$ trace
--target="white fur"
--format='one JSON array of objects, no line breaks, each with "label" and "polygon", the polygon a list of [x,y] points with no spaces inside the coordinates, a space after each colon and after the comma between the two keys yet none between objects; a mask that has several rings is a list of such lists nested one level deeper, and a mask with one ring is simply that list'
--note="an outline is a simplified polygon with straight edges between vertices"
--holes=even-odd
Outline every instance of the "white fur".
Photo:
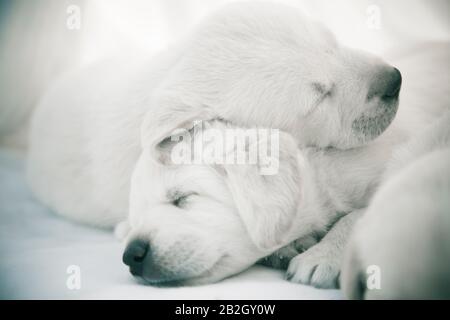
[{"label": "white fur", "polygon": [[[244,3],[229,5],[198,27],[189,38],[157,56],[140,61],[118,60],[105,61],[74,73],[59,82],[46,94],[33,117],[28,160],[28,174],[31,187],[38,198],[60,214],[76,221],[102,227],[114,227],[130,213],[131,236],[138,235],[150,239],[173,274],[183,275],[193,283],[214,281],[244,269],[260,258],[300,237],[323,232],[337,217],[337,212],[346,213],[364,206],[376,186],[392,142],[398,139],[396,134],[387,135],[367,148],[344,150],[315,148],[328,146],[347,148],[365,144],[383,131],[395,115],[397,100],[387,103],[378,98],[367,100],[368,89],[379,70],[389,67],[375,57],[340,46],[327,29],[290,8],[281,5]],[[163,151],[160,144],[175,128],[188,127],[197,118],[205,120],[222,118],[244,127],[256,125],[283,129],[287,134],[283,135],[282,162],[279,175],[263,178],[255,175],[252,167],[223,167],[228,176],[225,180],[214,168],[206,166],[172,169],[154,161]],[[167,203],[167,192],[175,187],[199,190],[188,213]],[[353,123],[364,117],[375,118],[374,122],[354,129]],[[297,146],[312,147],[299,155]]]},{"label": "white fur", "polygon": [[[345,259],[342,282],[344,291],[349,298],[384,299],[397,299],[450,298],[450,278],[447,273],[450,268],[450,197],[450,112],[441,119],[419,134],[408,143],[395,152],[385,176],[385,181],[361,220],[357,224]],[[380,288],[370,290],[366,285],[366,280],[369,276],[366,272],[369,265],[377,265],[381,272]]]},{"label": "white fur", "polygon": [[[378,143],[370,147],[343,151],[308,148],[300,151],[292,137],[281,132],[279,174],[264,176],[259,173],[258,165],[205,165],[178,165],[167,162],[163,164],[153,159],[149,150],[145,149],[138,161],[132,177],[129,216],[131,229],[126,240],[141,239],[150,243],[153,264],[166,271],[165,278],[159,279],[143,276],[150,283],[178,280],[184,284],[195,284],[216,281],[241,271],[279,248],[296,240],[296,246],[309,247],[304,242],[312,235],[319,237],[325,233],[328,227],[343,214],[365,206],[376,185],[384,167],[382,160],[372,164],[380,149]],[[224,130],[233,126],[214,121],[210,130]],[[173,201],[183,197],[183,206],[176,206]],[[289,273],[302,272],[291,267]],[[163,152],[170,152],[171,148],[166,145]],[[317,281],[316,286],[325,285],[321,281]],[[294,277],[293,281],[304,282]],[[340,272],[338,267],[332,272]]]},{"label": "white fur", "polygon": [[[79,221],[99,226],[112,227],[126,216],[130,174],[141,151],[140,145],[157,145],[176,128],[190,123],[192,119],[224,118],[240,125],[254,124],[283,129],[293,134],[299,145],[349,145],[360,143],[365,134],[352,134],[351,124],[354,119],[364,114],[376,112],[381,102],[376,99],[366,105],[367,88],[378,66],[384,66],[378,59],[338,46],[333,37],[323,26],[304,17],[292,8],[266,3],[231,4],[205,22],[184,42],[155,57],[139,61],[119,60],[104,61],[70,75],[57,83],[43,98],[32,119],[28,168],[30,184],[38,197],[61,214]],[[314,83],[324,85],[325,90],[332,89],[334,93],[329,97],[314,90]],[[139,129],[144,136],[139,142]]]},{"label": "white fur", "polygon": [[[378,98],[367,101],[368,89],[381,71],[390,67],[377,57],[339,45],[330,31],[320,24],[304,16],[295,9],[287,6],[261,2],[255,2],[230,4],[210,17],[193,32],[191,37],[180,46],[180,56],[162,83],[157,89],[152,101],[152,112],[148,113],[142,128],[142,143],[154,148],[176,128],[188,124],[195,119],[205,119],[222,118],[244,127],[256,125],[281,129],[293,135],[300,146],[311,146],[347,148],[361,145],[383,132],[396,113],[396,101],[387,103]],[[373,118],[374,122],[355,131],[354,125],[360,118]]]}]

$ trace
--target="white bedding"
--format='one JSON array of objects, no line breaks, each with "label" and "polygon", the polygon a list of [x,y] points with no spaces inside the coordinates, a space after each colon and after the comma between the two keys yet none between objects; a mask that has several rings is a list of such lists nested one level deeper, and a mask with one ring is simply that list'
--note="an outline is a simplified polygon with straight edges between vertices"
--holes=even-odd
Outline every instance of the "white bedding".
[{"label": "white bedding", "polygon": [[[22,156],[0,149],[0,298],[5,299],[340,299],[343,295],[337,290],[321,290],[306,286],[291,283],[283,279],[283,273],[260,266],[256,266],[241,274],[216,284],[194,287],[160,288],[138,284],[121,262],[122,244],[109,232],[74,224],[55,215],[47,208],[34,199],[27,186],[23,171],[23,161]],[[69,290],[66,284],[68,278],[67,269],[71,265],[80,266],[81,276],[81,290]]]}]

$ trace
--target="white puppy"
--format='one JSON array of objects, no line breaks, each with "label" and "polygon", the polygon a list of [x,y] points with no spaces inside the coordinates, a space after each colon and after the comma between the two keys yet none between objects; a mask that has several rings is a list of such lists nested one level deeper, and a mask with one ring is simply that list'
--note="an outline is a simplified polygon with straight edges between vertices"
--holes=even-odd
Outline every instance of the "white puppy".
[{"label": "white puppy", "polygon": [[384,299],[397,299],[450,298],[450,277],[448,273],[450,267],[450,111],[443,118],[396,151],[386,174],[385,181],[361,220],[357,224],[347,253],[343,269],[342,284],[344,291],[349,298]]},{"label": "white puppy", "polygon": [[[192,34],[176,46],[154,57],[142,60],[111,60],[77,71],[58,82],[43,98],[32,120],[28,161],[29,183],[38,198],[64,217],[92,225],[111,228],[127,217],[129,207],[137,206],[133,196],[129,202],[130,178],[134,167],[145,167],[148,158],[164,160],[164,141],[175,129],[190,126],[194,119],[225,119],[246,128],[254,125],[283,129],[294,137],[295,146],[350,148],[364,144],[381,134],[396,115],[401,79],[399,71],[370,55],[340,46],[325,27],[303,16],[293,8],[268,3],[236,3],[227,6],[201,24]],[[240,233],[234,240],[227,234],[226,241],[245,242],[242,237],[250,237],[255,243],[252,246],[273,250],[286,239],[280,239],[277,231],[286,229],[292,217],[281,212],[270,212],[273,216],[257,211],[266,220],[262,225],[249,226],[253,220],[244,220],[248,234]],[[341,189],[332,187],[332,197],[339,205],[338,210],[344,212],[364,205],[358,203],[365,200],[365,192],[358,190],[372,187],[372,173],[359,179],[365,184],[354,191],[354,198],[350,201]],[[194,238],[191,246],[203,246],[194,240],[218,236],[219,230],[200,229],[195,226],[195,220],[180,217],[180,220],[158,219],[162,231],[165,223],[177,225],[179,232],[193,228],[205,236]],[[323,229],[335,216],[309,217],[299,225],[298,233]],[[235,272],[262,255],[257,251],[243,262],[221,267],[227,271],[215,273],[215,279]],[[350,166],[352,156],[363,160],[370,151],[359,152],[358,149],[340,155],[340,151],[335,151],[336,157],[343,157]],[[234,228],[238,222],[231,217],[222,221],[223,228]],[[214,257],[205,256],[208,261],[197,260],[203,268],[209,269]],[[377,161],[383,164],[384,152],[373,153]],[[216,226],[219,214],[207,217]],[[289,210],[297,207],[295,200],[282,210]],[[268,186],[267,190],[277,194],[277,188]],[[378,162],[372,172],[378,172]],[[332,165],[324,163],[325,169]],[[218,187],[209,189],[218,192]],[[288,183],[281,178],[280,183]]]},{"label": "white puppy", "polygon": [[[242,164],[174,164],[172,154],[178,149],[188,151],[193,149],[193,158],[202,159],[211,153],[211,146],[223,139],[214,139],[204,144],[202,149],[191,148],[191,140],[196,146],[203,136],[216,137],[210,131],[215,130],[223,137],[234,127],[216,120],[201,134],[194,131],[192,139],[175,143],[166,140],[163,149],[164,165],[154,160],[149,150],[145,149],[138,161],[132,177],[131,187],[129,221],[131,228],[127,238],[128,246],[124,254],[124,262],[130,266],[130,271],[153,284],[196,284],[216,281],[240,272],[277,249],[294,241],[296,248],[306,249],[318,241],[332,224],[344,214],[365,206],[377,183],[383,169],[383,161],[379,161],[380,146],[355,149],[347,152],[309,148],[300,151],[291,135],[281,132],[279,136],[279,154],[278,173],[271,175],[262,175],[260,170],[264,163]],[[340,247],[345,240],[341,231],[331,231],[321,242],[292,261],[289,273],[293,281],[329,287],[334,285],[339,271]],[[249,159],[250,150],[261,150],[274,141],[263,138],[240,147],[246,152],[245,159]],[[322,248],[328,248],[329,242],[333,242],[336,253],[330,256]],[[350,215],[338,221],[338,225],[347,225]],[[237,146],[232,147],[223,152],[235,152]],[[318,251],[327,256],[320,257],[314,256]]]},{"label": "white puppy", "polygon": [[209,18],[195,30],[191,37],[178,48],[174,65],[156,91],[151,102],[152,112],[148,112],[143,127],[143,142],[154,148],[177,127],[182,127],[193,120],[222,118],[244,127],[256,125],[279,128],[293,135],[300,146],[310,146],[346,148],[362,145],[381,134],[388,126],[394,117],[397,109],[401,78],[399,71],[375,56],[339,45],[331,32],[322,25],[300,14],[295,8],[271,3],[252,2],[231,4]]}]

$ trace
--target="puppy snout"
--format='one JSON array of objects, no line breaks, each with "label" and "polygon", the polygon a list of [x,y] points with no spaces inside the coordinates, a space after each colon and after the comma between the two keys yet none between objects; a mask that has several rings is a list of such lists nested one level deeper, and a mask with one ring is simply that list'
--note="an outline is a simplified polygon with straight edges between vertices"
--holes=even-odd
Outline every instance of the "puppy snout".
[{"label": "puppy snout", "polygon": [[146,241],[138,239],[135,239],[128,244],[124,252],[122,260],[123,260],[124,264],[128,265],[132,274],[136,276],[142,276],[143,272],[144,261],[149,251],[149,243]]},{"label": "puppy snout", "polygon": [[400,71],[396,68],[392,67],[385,69],[378,73],[370,86],[367,98],[369,100],[375,97],[379,97],[384,100],[394,99],[398,97],[400,90],[402,81],[402,77]]}]

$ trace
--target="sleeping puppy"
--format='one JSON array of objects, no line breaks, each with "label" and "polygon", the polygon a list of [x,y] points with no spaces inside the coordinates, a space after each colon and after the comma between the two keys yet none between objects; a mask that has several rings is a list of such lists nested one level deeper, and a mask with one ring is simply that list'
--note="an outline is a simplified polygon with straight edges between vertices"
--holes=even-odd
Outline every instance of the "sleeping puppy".
[{"label": "sleeping puppy", "polygon": [[[55,84],[42,99],[32,119],[27,167],[29,183],[36,197],[63,216],[82,223],[111,229],[125,219],[134,200],[130,198],[130,178],[135,167],[144,168],[148,157],[165,166],[165,142],[175,129],[189,128],[193,120],[225,119],[240,127],[262,126],[281,129],[291,135],[296,147],[324,148],[316,153],[332,154],[346,160],[345,166],[373,156],[375,167],[384,162],[385,149],[376,153],[354,147],[366,145],[386,129],[396,114],[401,80],[399,71],[376,57],[339,45],[329,31],[320,24],[303,16],[295,9],[281,5],[257,2],[230,4],[210,17],[185,39],[172,48],[153,57],[103,61],[73,72]],[[233,239],[225,238],[236,245],[243,240],[245,250],[258,248],[240,263],[233,261],[230,268],[220,264],[225,271],[215,273],[215,280],[243,268],[291,239],[280,239],[280,230],[287,232],[292,217],[283,211],[298,207],[293,199],[277,216],[269,217],[262,210],[262,223],[249,227],[257,219],[254,208],[250,208],[245,222],[252,244],[240,233]],[[339,212],[348,212],[365,200],[364,193],[356,190],[371,188],[371,173],[369,177],[361,175],[364,186],[355,188],[353,197],[349,201],[346,188],[332,186],[333,194],[325,195],[325,199],[334,198]],[[301,225],[295,236],[322,229],[335,217],[309,217]],[[278,189],[254,180],[261,185],[256,190],[265,192],[262,202],[277,199]],[[306,276],[293,276],[292,280],[308,283],[315,265],[297,261],[299,269],[307,268]],[[172,222],[162,217],[160,223],[177,224],[180,232],[185,229],[186,217]],[[235,228],[238,220],[223,219],[222,228]],[[266,179],[284,184],[280,174]],[[216,225],[218,214],[208,217],[207,221]],[[200,256],[198,262],[205,269],[215,256],[203,264]],[[134,170],[134,181],[140,171],[146,177],[144,169]],[[280,197],[287,201],[294,193]],[[324,163],[325,168],[334,166],[326,160]],[[318,283],[329,283],[330,276]],[[219,192],[219,186],[209,189]],[[334,182],[341,173],[336,171]]]},{"label": "sleeping puppy", "polygon": [[348,248],[343,268],[342,285],[347,298],[370,299],[435,299],[450,298],[450,277],[448,273],[450,269],[450,118],[450,111],[447,114],[394,153],[383,183],[363,217],[357,224]]},{"label": "sleeping puppy", "polygon": [[[246,131],[243,145],[235,144],[228,148],[223,148],[225,137],[236,127],[221,121],[213,121],[199,134],[194,127],[181,139],[165,140],[161,149],[163,162],[154,160],[149,149],[144,149],[135,167],[131,181],[128,244],[123,257],[132,274],[141,277],[151,284],[162,285],[190,285],[214,282],[242,271],[276,250],[293,242],[296,252],[307,250],[291,261],[287,275],[292,281],[311,284],[322,287],[336,286],[339,269],[341,247],[346,243],[344,231],[357,215],[349,215],[341,219],[319,244],[314,245],[325,233],[331,225],[345,214],[365,206],[377,183],[383,169],[382,161],[377,161],[381,150],[376,144],[370,148],[357,148],[346,152],[314,148],[298,149],[295,139],[285,132],[250,139],[252,129]],[[265,161],[258,152],[258,162],[229,164],[222,159],[236,159],[237,148],[244,153],[243,159],[250,159],[252,150],[266,154],[268,149],[277,163],[276,172],[263,170],[274,161]],[[173,155],[180,153],[188,154],[198,160],[190,162],[176,161]],[[223,161],[208,162],[202,160],[211,155]]]},{"label": "sleeping puppy", "polygon": [[396,113],[401,82],[400,72],[377,57],[340,45],[329,30],[322,25],[302,15],[297,9],[278,4],[259,2],[230,4],[204,21],[182,45],[175,49],[173,65],[150,101],[151,111],[147,113],[143,126],[143,139],[151,149],[158,149],[158,144],[176,128],[182,127],[194,120],[225,119],[243,127],[258,126],[281,129],[293,135],[299,146],[335,147],[341,149],[364,145],[382,133],[390,124]]}]

